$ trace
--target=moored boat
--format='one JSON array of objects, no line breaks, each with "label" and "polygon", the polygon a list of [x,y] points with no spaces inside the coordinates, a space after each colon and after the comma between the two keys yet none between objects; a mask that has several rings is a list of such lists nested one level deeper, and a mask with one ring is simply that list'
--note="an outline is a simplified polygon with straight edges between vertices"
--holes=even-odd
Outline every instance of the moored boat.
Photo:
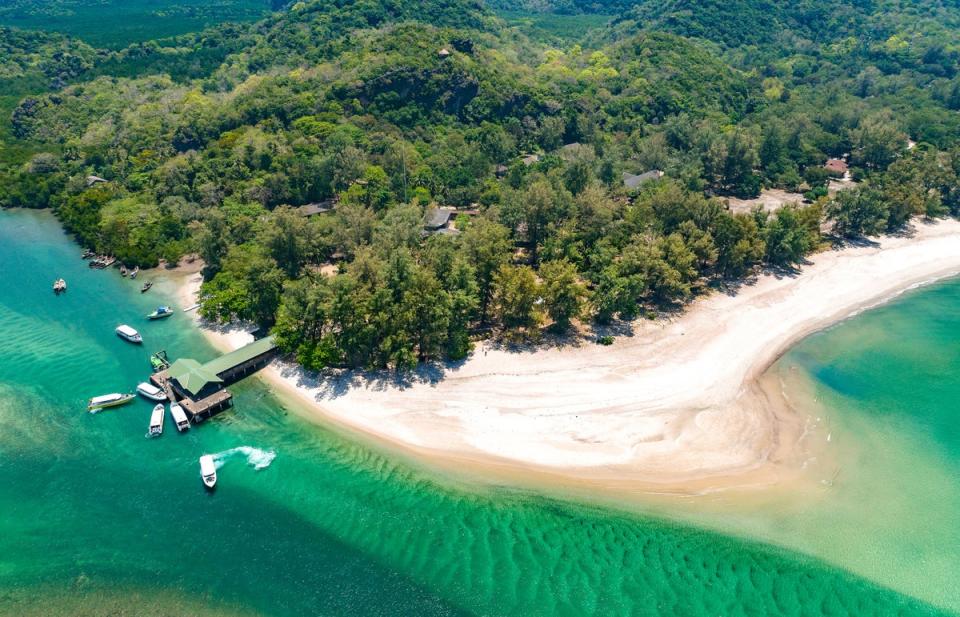
[{"label": "moored boat", "polygon": [[208,489],[214,489],[217,480],[216,465],[212,455],[204,455],[199,458],[201,476],[203,483]]},{"label": "moored boat", "polygon": [[179,404],[174,402],[170,406],[170,411],[178,432],[183,432],[189,429],[190,426],[186,414],[183,409]]},{"label": "moored boat", "polygon": [[60,278],[54,282],[53,286],[53,290],[55,294],[59,294],[67,290],[67,286],[66,281],[62,278]]},{"label": "moored boat", "polygon": [[156,320],[164,318],[171,316],[175,312],[168,306],[159,306],[156,310],[146,316],[151,320]]},{"label": "moored boat", "polygon": [[166,393],[161,389],[148,382],[139,383],[136,389],[138,393],[149,400],[158,401],[166,401],[167,399]]},{"label": "moored boat", "polygon": [[144,293],[148,291],[152,288],[154,282],[150,281],[146,281],[148,282],[145,282],[141,289],[141,293]]},{"label": "moored boat", "polygon": [[95,412],[105,408],[120,406],[129,402],[136,396],[130,393],[110,393],[112,394],[103,395],[91,398],[88,402],[88,411]]},{"label": "moored boat", "polygon": [[158,372],[169,368],[170,364],[169,360],[165,351],[161,350],[151,355],[150,360],[151,366],[154,372]]},{"label": "moored boat", "polygon": [[135,329],[125,324],[124,324],[117,327],[115,331],[118,336],[132,343],[138,344],[142,343],[142,337]]},{"label": "moored boat", "polygon": [[158,436],[162,434],[165,409],[164,404],[158,404],[152,410],[149,428],[148,436]]},{"label": "moored boat", "polygon": [[139,266],[136,266],[130,273],[130,279],[135,279],[139,273],[141,271],[140,270]]},{"label": "moored boat", "polygon": [[128,273],[126,266],[121,264],[120,269],[120,273],[122,277],[126,277]]}]

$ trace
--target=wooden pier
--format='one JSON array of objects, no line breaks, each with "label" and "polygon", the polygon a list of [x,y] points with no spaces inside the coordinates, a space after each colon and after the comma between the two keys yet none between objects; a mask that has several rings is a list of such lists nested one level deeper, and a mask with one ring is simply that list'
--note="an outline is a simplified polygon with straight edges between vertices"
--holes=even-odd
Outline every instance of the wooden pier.
[{"label": "wooden pier", "polygon": [[165,391],[169,400],[179,402],[193,424],[197,424],[232,406],[232,395],[225,387],[262,368],[276,355],[277,349],[272,337],[267,337],[204,364],[189,358],[178,359],[166,369],[155,373],[150,378],[151,382]]}]

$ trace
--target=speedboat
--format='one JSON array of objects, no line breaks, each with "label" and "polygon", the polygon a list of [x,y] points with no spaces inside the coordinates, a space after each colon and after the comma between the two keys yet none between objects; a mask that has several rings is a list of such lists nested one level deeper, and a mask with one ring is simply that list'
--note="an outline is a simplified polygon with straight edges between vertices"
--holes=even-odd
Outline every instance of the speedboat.
[{"label": "speedboat", "polygon": [[155,401],[163,402],[167,401],[166,393],[161,389],[148,382],[139,383],[136,389],[139,394],[148,399]]},{"label": "speedboat", "polygon": [[135,279],[139,273],[140,271],[139,265],[130,272],[130,279]]},{"label": "speedboat", "polygon": [[204,484],[208,489],[214,489],[217,480],[216,465],[212,455],[204,455],[199,458],[201,477]]},{"label": "speedboat", "polygon": [[54,282],[53,287],[54,294],[58,294],[67,290],[67,286],[66,282],[62,277]]},{"label": "speedboat", "polygon": [[156,320],[164,318],[171,316],[175,312],[168,306],[159,306],[156,310],[146,316],[151,320]]},{"label": "speedboat", "polygon": [[125,324],[117,327],[115,331],[118,336],[132,343],[138,344],[142,343],[142,336],[133,328]]},{"label": "speedboat", "polygon": [[114,407],[126,404],[136,396],[129,393],[113,393],[91,398],[88,402],[88,411],[94,413],[104,408]]},{"label": "speedboat", "polygon": [[152,281],[148,281],[142,286],[141,291],[141,293],[144,293],[148,291],[152,288],[153,284],[153,282]]},{"label": "speedboat", "polygon": [[190,425],[185,412],[179,404],[174,402],[170,406],[170,411],[178,432],[183,432],[189,429]]},{"label": "speedboat", "polygon": [[148,436],[158,436],[162,434],[165,409],[164,404],[158,404],[152,410],[149,429]]}]

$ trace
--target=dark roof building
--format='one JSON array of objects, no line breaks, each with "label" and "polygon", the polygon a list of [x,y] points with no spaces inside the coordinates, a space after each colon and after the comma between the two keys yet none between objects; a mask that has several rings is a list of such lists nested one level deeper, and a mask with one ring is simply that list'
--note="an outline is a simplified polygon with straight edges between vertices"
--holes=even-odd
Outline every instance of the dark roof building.
[{"label": "dark roof building", "polygon": [[455,210],[451,208],[429,208],[425,215],[424,222],[425,229],[432,231],[436,231],[449,225],[451,217],[454,214]]},{"label": "dark roof building", "polygon": [[639,175],[631,174],[624,171],[622,175],[624,186],[629,189],[635,189],[647,182],[660,179],[664,174],[664,172],[659,170],[651,170]]},{"label": "dark roof building", "polygon": [[303,216],[307,217],[330,212],[333,210],[335,204],[335,200],[329,199],[321,202],[313,203],[301,206],[296,210]]}]

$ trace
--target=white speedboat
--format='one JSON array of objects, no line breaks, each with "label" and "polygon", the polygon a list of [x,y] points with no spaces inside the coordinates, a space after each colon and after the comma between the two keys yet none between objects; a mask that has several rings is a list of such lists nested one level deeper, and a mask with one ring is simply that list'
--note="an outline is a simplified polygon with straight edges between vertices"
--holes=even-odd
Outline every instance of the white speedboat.
[{"label": "white speedboat", "polygon": [[131,401],[135,396],[129,393],[113,393],[91,398],[88,402],[88,410],[95,413],[101,409],[118,406],[125,404]]},{"label": "white speedboat", "polygon": [[190,426],[189,421],[182,407],[178,404],[174,402],[170,406],[171,415],[175,423],[177,430],[181,432],[188,430]]},{"label": "white speedboat", "polygon": [[163,404],[157,404],[152,410],[149,429],[148,436],[158,436],[162,434],[163,428],[163,423],[165,412],[165,408]]},{"label": "white speedboat", "polygon": [[118,336],[132,343],[138,344],[142,343],[142,336],[133,328],[125,324],[117,327],[115,331]]},{"label": "white speedboat", "polygon": [[136,389],[140,395],[150,400],[161,402],[167,401],[166,393],[161,389],[148,382],[139,383]]},{"label": "white speedboat", "polygon": [[208,489],[213,489],[217,480],[216,465],[212,455],[204,455],[199,458],[201,476],[204,484]]}]

